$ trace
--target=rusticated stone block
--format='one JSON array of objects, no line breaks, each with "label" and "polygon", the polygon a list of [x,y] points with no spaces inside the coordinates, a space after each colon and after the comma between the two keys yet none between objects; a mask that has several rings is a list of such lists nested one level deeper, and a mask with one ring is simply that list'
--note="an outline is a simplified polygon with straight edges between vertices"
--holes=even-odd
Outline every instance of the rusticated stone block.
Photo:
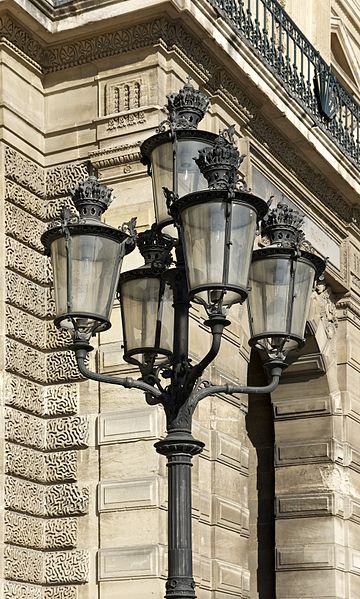
[{"label": "rusticated stone block", "polygon": [[43,483],[69,481],[75,481],[77,470],[77,451],[57,451],[53,453],[46,453],[30,448],[10,443],[5,443],[5,469],[6,473]]},{"label": "rusticated stone block", "polygon": [[33,315],[42,318],[53,318],[55,313],[55,307],[52,289],[47,287],[43,287],[35,283],[15,272],[7,270],[5,274],[6,278],[6,298],[8,303]]},{"label": "rusticated stone block", "polygon": [[7,146],[5,148],[5,175],[9,178],[27,188],[34,193],[40,196],[44,196],[45,192],[45,174],[44,169],[33,161],[25,157],[17,151]]},{"label": "rusticated stone block", "polygon": [[6,369],[11,372],[24,376],[41,383],[46,383],[67,382],[81,379],[76,363],[74,352],[69,351],[59,352],[54,352],[50,354],[46,354],[12,339],[7,339],[6,344]]},{"label": "rusticated stone block", "polygon": [[[60,165],[53,168],[47,169],[45,177],[47,196],[50,197],[65,195],[69,194],[69,191],[81,181],[87,179],[89,175],[88,165],[86,162],[78,163],[74,162]],[[48,210],[48,218],[52,218],[57,215],[49,214]]]},{"label": "rusticated stone block", "polygon": [[5,542],[17,545],[29,547],[36,549],[56,549],[71,548],[75,547],[77,540],[77,530],[78,522],[77,518],[64,518],[42,519],[18,512],[6,511],[4,516],[5,528]]},{"label": "rusticated stone block", "polygon": [[30,549],[13,546],[6,546],[4,552],[5,556],[4,571],[5,578],[9,578],[13,580],[21,580],[32,583],[39,584],[50,584],[83,583],[87,581],[88,577],[88,555],[86,551],[67,551],[43,552]]},{"label": "rusticated stone block", "polygon": [[10,408],[6,408],[5,413],[5,437],[10,441],[24,444],[42,450],[49,450],[66,449],[76,447],[87,447],[89,428],[87,416],[71,416],[63,418],[50,419],[45,419]]},{"label": "rusticated stone block", "polygon": [[52,280],[50,261],[47,257],[42,254],[37,252],[18,241],[10,237],[6,237],[5,243],[6,257],[6,267],[20,274],[41,285],[47,285],[51,284]]},{"label": "rusticated stone block", "polygon": [[47,202],[42,198],[37,196],[10,179],[6,179],[5,192],[5,198],[7,201],[12,203],[45,222],[47,219]]},{"label": "rusticated stone block", "polygon": [[72,414],[76,413],[78,405],[78,387],[75,383],[44,386],[23,378],[12,373],[5,373],[5,403],[10,406],[31,412],[40,416],[55,416]]},{"label": "rusticated stone block", "polygon": [[44,587],[36,585],[28,584],[16,581],[5,581],[4,586],[4,599],[77,599],[78,595],[77,590],[78,586],[58,586]]},{"label": "rusticated stone block", "polygon": [[15,478],[11,476],[6,476],[5,483],[5,505],[7,508],[37,516],[47,516],[51,517],[79,515],[87,513],[88,508],[89,492],[88,488],[80,488],[77,484],[73,483],[46,485],[38,484],[33,482]]},{"label": "rusticated stone block", "polygon": [[4,581],[4,599],[43,599],[42,589],[41,586],[37,586],[23,583],[15,581]]},{"label": "rusticated stone block", "polygon": [[18,340],[41,350],[58,349],[68,346],[71,339],[70,334],[64,330],[58,330],[54,325],[52,321],[45,321],[11,305],[6,305],[6,330],[8,336]]},{"label": "rusticated stone block", "polygon": [[18,240],[36,250],[42,252],[43,248],[41,241],[41,236],[45,229],[45,223],[16,206],[8,202],[5,205],[5,230],[6,234]]}]

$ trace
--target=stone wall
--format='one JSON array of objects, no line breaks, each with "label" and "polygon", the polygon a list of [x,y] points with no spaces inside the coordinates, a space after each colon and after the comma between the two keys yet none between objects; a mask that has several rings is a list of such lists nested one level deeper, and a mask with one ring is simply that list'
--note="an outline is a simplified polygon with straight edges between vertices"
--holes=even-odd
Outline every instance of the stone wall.
[{"label": "stone wall", "polygon": [[[327,282],[316,290],[308,326],[308,342],[299,360],[291,366],[273,398],[265,397],[247,413],[247,397],[214,397],[203,401],[196,412],[194,434],[207,445],[193,467],[194,566],[199,599],[236,597],[268,599],[267,590],[276,586],[277,598],[354,599],[359,596],[359,463],[360,301],[359,214],[352,166],[343,167],[336,149],[301,116],[293,100],[283,97],[270,78],[251,57],[248,49],[230,45],[223,26],[204,10],[196,20],[191,12],[203,3],[191,3],[184,18],[168,4],[168,12],[114,18],[105,24],[86,22],[82,30],[74,16],[71,34],[65,30],[53,38],[41,28],[18,23],[11,14],[0,14],[2,91],[1,191],[1,369],[3,373],[2,504],[3,598],[7,599],[112,599],[116,596],[137,597],[145,593],[162,598],[166,567],[166,466],[151,445],[164,434],[164,417],[160,409],[146,405],[141,393],[80,380],[67,336],[55,330],[52,320],[54,311],[50,264],[41,251],[40,236],[61,205],[69,202],[68,189],[95,167],[102,181],[113,188],[115,198],[105,218],[116,227],[136,215],[140,231],[153,221],[150,180],[139,160],[139,144],[161,123],[166,94],[178,89],[189,74],[212,98],[212,105],[202,127],[214,132],[235,122],[240,152],[248,155],[242,166],[250,188],[260,184],[264,199],[283,198],[307,213],[307,230],[315,247],[330,249]],[[214,383],[254,381],[260,368],[250,356],[246,308],[231,312],[232,328],[226,331],[221,352],[207,374]],[[133,368],[122,361],[119,305],[113,307],[113,328],[96,339],[90,366],[108,374],[136,374]],[[192,359],[200,359],[210,343],[200,308],[193,308],[190,332]],[[139,257],[132,253],[125,261],[126,269],[139,265]],[[271,518],[265,513],[275,492],[275,505]],[[274,561],[267,588],[266,571],[273,555]],[[258,567],[266,578],[259,581]]]}]

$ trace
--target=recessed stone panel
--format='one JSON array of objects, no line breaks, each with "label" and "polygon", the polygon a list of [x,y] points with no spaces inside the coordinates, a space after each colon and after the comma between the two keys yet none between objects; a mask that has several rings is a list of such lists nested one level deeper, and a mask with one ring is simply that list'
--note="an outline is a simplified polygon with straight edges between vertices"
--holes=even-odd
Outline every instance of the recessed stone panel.
[{"label": "recessed stone panel", "polygon": [[159,506],[159,489],[160,481],[158,477],[153,477],[146,479],[135,479],[120,481],[101,481],[98,488],[98,508],[100,512],[105,511],[111,511],[125,509],[151,507]]},{"label": "recessed stone panel", "polygon": [[147,578],[159,575],[159,568],[160,562],[158,546],[150,545],[151,546],[127,547],[105,549],[101,549],[98,554],[99,570],[99,581],[108,580],[115,580],[127,578]]},{"label": "recessed stone panel", "polygon": [[153,408],[146,410],[140,410],[106,413],[100,415],[98,419],[98,430],[99,444],[123,443],[136,440],[155,439],[158,437],[158,417],[157,410]]}]

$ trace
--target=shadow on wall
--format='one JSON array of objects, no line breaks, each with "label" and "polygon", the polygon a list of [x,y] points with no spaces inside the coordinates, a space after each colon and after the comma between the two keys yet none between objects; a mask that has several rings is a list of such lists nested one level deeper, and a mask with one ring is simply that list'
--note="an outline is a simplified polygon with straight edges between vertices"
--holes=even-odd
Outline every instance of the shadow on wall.
[{"label": "shadow on wall", "polygon": [[[269,394],[262,395],[249,395],[249,407],[246,419],[246,424],[250,448],[249,479],[248,483],[249,503],[249,527],[250,531],[249,546],[250,595],[259,599],[275,599],[275,525],[274,506],[275,484],[274,455],[274,429],[271,399]],[[257,352],[252,351],[248,373],[248,385],[267,385],[267,380],[263,370],[262,364]]]}]

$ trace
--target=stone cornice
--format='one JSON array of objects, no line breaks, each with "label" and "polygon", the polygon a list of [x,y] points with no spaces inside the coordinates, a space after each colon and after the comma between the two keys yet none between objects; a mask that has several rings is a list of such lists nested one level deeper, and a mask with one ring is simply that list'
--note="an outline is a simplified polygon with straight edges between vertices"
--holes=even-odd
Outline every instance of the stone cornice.
[{"label": "stone cornice", "polygon": [[164,17],[155,18],[145,23],[96,35],[89,39],[79,39],[69,43],[53,45],[46,47],[27,32],[8,15],[3,15],[0,19],[0,36],[7,42],[24,54],[46,74],[73,67],[100,59],[158,45],[167,50],[176,50],[188,64],[190,72],[196,72],[203,82],[206,90],[223,98],[239,116],[248,134],[259,141],[291,174],[296,176],[311,192],[317,196],[326,209],[331,209],[347,224],[360,222],[360,207],[351,206],[335,188],[331,187],[325,177],[313,169],[280,132],[260,112],[258,107],[244,91],[243,86],[225,70],[223,66],[202,42],[189,32],[180,20],[174,21]]}]

